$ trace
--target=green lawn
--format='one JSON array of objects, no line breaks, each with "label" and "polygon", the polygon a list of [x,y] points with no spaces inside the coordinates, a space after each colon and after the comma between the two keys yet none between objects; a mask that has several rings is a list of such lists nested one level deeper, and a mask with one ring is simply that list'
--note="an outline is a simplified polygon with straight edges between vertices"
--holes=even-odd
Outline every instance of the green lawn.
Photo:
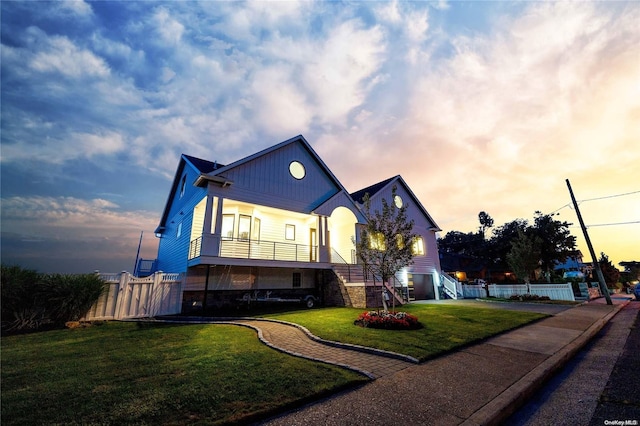
[{"label": "green lawn", "polygon": [[[245,423],[253,417],[311,400],[346,387],[365,383],[366,378],[348,370],[283,354],[260,343],[253,330],[229,325],[165,325],[110,322],[104,325],[81,329],[53,331],[1,338],[1,424],[6,425],[47,424],[200,424]],[[272,317],[301,324],[315,334],[326,339],[376,347],[410,355],[423,360],[545,316],[531,313],[447,305],[416,305],[404,306],[404,310],[416,315],[425,326],[422,330],[400,331],[365,329],[352,325],[361,310],[348,308],[324,308],[268,315]]]},{"label": "green lawn", "polygon": [[363,310],[352,308],[328,308],[264,315],[265,317],[287,321],[302,325],[315,335],[324,339],[372,347],[409,355],[423,361],[460,347],[547,316],[543,314],[527,312],[520,312],[497,309],[438,304],[410,304],[399,308],[418,317],[424,328],[417,330],[395,331],[371,329],[354,326],[353,322]]},{"label": "green lawn", "polygon": [[229,325],[147,326],[115,322],[83,329],[53,331],[2,338],[1,364],[1,425],[66,424],[182,424],[187,423],[212,424],[236,421],[280,407],[365,382],[366,378],[351,371],[282,354],[260,343],[254,330]]}]

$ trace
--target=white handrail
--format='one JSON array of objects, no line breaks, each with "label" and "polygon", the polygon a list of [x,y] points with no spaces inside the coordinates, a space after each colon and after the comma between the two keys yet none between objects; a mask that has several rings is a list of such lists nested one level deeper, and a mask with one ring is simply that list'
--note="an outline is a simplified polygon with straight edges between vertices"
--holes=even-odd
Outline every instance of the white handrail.
[{"label": "white handrail", "polygon": [[442,273],[441,276],[443,284],[443,287],[445,291],[448,295],[454,299],[458,299],[457,285],[457,281],[452,278],[446,274]]}]

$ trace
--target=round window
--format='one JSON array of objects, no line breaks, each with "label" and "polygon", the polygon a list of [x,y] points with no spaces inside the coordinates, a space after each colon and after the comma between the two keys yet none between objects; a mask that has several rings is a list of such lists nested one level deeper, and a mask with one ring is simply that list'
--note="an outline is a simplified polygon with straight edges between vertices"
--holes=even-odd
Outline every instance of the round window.
[{"label": "round window", "polygon": [[394,199],[394,203],[397,208],[402,208],[403,204],[403,200],[402,199],[399,195],[395,195]]},{"label": "round window", "polygon": [[306,173],[305,169],[302,163],[301,163],[297,161],[292,161],[289,166],[289,169],[290,173],[294,178],[299,180],[304,178]]}]

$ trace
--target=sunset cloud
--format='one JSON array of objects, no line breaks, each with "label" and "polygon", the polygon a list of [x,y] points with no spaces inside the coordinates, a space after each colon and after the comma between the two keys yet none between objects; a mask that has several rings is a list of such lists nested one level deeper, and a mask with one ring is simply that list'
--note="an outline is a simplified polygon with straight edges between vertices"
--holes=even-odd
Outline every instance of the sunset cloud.
[{"label": "sunset cloud", "polygon": [[[582,199],[639,190],[636,177],[640,158],[640,5],[635,2],[364,2],[346,3],[320,2],[69,2],[2,2],[1,90],[2,100],[2,255],[29,256],[28,240],[56,241],[55,252],[78,253],[74,247],[105,237],[100,246],[114,253],[134,252],[141,229],[149,236],[157,224],[181,152],[226,164],[302,133],[348,190],[353,191],[401,173],[443,230],[475,231],[478,211],[485,210],[500,224],[518,218],[531,218],[535,210],[550,212],[568,203],[565,179],[569,178]],[[640,224],[594,229],[600,248],[615,261],[640,259],[640,252],[630,241],[640,241]],[[640,221],[637,199],[630,196],[599,203],[585,203],[585,215],[592,224]],[[566,207],[560,211],[567,221],[575,221],[575,213]],[[103,269],[96,260],[83,263],[82,269]]]}]

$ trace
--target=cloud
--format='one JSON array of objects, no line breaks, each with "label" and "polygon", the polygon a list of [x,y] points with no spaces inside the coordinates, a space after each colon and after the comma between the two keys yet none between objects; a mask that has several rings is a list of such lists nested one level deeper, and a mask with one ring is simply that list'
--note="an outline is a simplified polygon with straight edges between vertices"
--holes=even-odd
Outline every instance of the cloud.
[{"label": "cloud", "polygon": [[[137,221],[141,215],[137,207],[128,218],[125,210],[140,200],[129,200],[126,207],[94,205],[96,187],[115,172],[123,182],[133,173],[153,187],[146,194],[168,187],[181,152],[226,164],[302,132],[340,180],[352,191],[401,173],[443,229],[473,230],[480,210],[488,211],[498,223],[530,215],[536,210],[552,210],[566,203],[565,177],[597,194],[631,189],[640,154],[636,148],[640,135],[640,65],[638,59],[640,8],[634,3],[494,3],[484,8],[458,3],[389,2],[377,3],[286,2],[50,3],[2,2],[2,164],[15,180],[2,184],[27,188],[45,204],[55,201],[61,206],[51,208],[67,221],[56,222],[45,214],[42,221],[76,234],[71,217],[99,217],[107,223]],[[48,186],[39,191],[31,179],[35,169],[41,181],[46,169]],[[124,224],[130,242],[136,239],[134,228]],[[56,182],[75,183],[72,188],[55,187]],[[49,197],[50,191],[67,196],[71,198]],[[77,235],[82,235],[91,227],[80,226]],[[99,225],[94,230],[111,234]]]},{"label": "cloud", "polygon": [[[32,268],[48,271],[65,272],[91,272],[95,269],[102,269],[119,265],[118,269],[126,267],[130,270],[134,262],[141,231],[146,231],[149,237],[157,223],[157,213],[142,211],[125,211],[113,202],[102,199],[85,200],[72,197],[57,197],[34,196],[2,198],[2,244],[3,262],[19,261]],[[147,238],[143,250],[143,256],[154,258],[156,242],[153,238]],[[50,259],[55,259],[59,264],[51,263]]]},{"label": "cloud", "polygon": [[[443,229],[475,230],[478,211],[501,212],[496,222],[532,216],[534,210],[551,210],[564,203],[567,196],[563,178],[572,177],[580,182],[602,172],[605,183],[592,189],[604,193],[633,187],[632,171],[640,159],[640,151],[631,147],[631,141],[640,139],[638,82],[640,34],[635,23],[640,19],[638,7],[625,10],[604,9],[593,3],[535,3],[526,8],[522,15],[502,17],[493,34],[449,35],[446,42],[455,48],[446,58],[423,57],[414,65],[425,72],[404,74],[403,86],[411,87],[404,111],[392,116],[378,104],[368,103],[354,122],[356,128],[320,135],[319,151],[341,179],[354,190],[398,173],[402,174]],[[340,148],[346,139],[354,147],[348,159],[339,157]],[[360,172],[355,176],[348,171],[357,163]],[[390,41],[387,51],[396,51],[397,45]],[[378,88],[389,96],[387,83]]]},{"label": "cloud", "polygon": [[80,49],[65,37],[54,36],[44,37],[42,31],[33,27],[27,30],[29,37],[33,37],[35,43],[39,43],[40,50],[34,53],[29,62],[29,68],[34,71],[40,73],[56,73],[73,78],[84,77],[104,77],[109,74],[109,70],[104,61],[89,51],[84,49]]},{"label": "cloud", "polygon": [[151,22],[157,34],[160,35],[162,41],[174,45],[179,44],[185,29],[184,25],[172,17],[165,7],[159,7],[151,18]]}]

